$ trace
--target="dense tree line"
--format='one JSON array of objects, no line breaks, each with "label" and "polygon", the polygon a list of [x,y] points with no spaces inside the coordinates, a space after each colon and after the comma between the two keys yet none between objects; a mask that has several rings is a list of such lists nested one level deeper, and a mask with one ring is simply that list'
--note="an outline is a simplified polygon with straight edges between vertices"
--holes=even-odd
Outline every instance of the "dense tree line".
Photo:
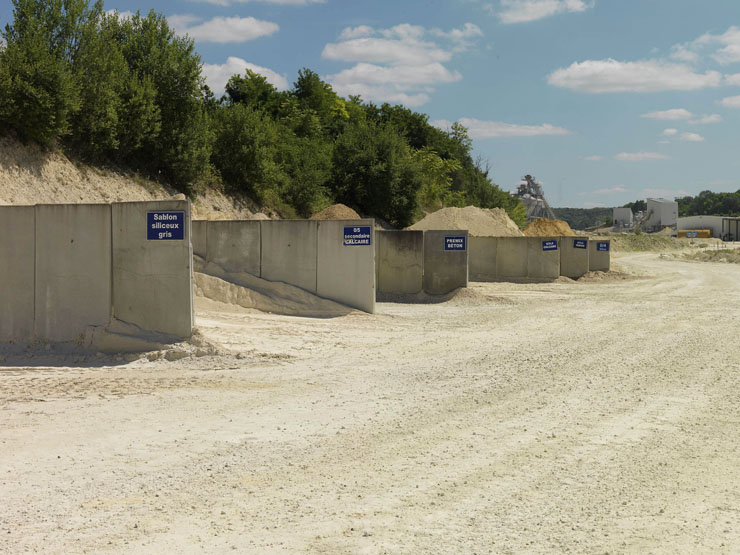
[{"label": "dense tree line", "polygon": [[553,208],[553,212],[557,218],[565,221],[569,224],[571,228],[582,230],[587,228],[594,227],[607,223],[612,222],[613,211],[612,208],[597,207],[595,208]]},{"label": "dense tree line", "polygon": [[492,183],[487,167],[471,157],[472,144],[465,128],[456,124],[447,132],[430,125],[427,116],[397,105],[365,103],[358,97],[342,98],[314,72],[303,68],[289,91],[279,91],[262,76],[248,70],[229,79],[223,98],[216,99],[205,83],[192,39],[176,35],[164,17],[154,12],[125,18],[104,12],[101,0],[90,6],[87,0],[14,0],[14,21],[3,30],[0,48],[0,129],[49,147],[60,147],[91,162],[111,162],[167,182],[188,193],[194,184],[219,182],[230,191],[244,193],[288,216],[305,216],[337,201],[398,226],[407,226],[424,212],[447,206],[504,207],[517,223],[524,224],[524,210],[520,202]]},{"label": "dense tree line", "polygon": [[740,190],[733,193],[716,193],[707,190],[701,192],[695,197],[689,196],[677,198],[679,212],[679,217],[702,215],[733,216],[740,216]]}]

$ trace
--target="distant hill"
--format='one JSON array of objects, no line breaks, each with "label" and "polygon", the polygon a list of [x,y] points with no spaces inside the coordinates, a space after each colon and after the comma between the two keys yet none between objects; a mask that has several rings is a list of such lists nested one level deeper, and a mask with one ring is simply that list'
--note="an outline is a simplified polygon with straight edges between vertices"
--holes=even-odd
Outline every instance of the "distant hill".
[{"label": "distant hill", "polygon": [[566,208],[553,208],[553,212],[558,219],[566,221],[573,229],[583,230],[583,229],[600,225],[606,222],[611,222],[613,215],[613,209],[604,207],[583,209],[585,208]]}]

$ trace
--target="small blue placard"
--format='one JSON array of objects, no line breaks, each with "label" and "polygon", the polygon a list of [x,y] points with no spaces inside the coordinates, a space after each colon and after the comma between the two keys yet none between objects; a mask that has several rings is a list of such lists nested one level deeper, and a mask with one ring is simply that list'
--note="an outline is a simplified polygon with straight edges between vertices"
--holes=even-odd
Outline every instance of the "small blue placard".
[{"label": "small blue placard", "polygon": [[558,250],[558,245],[557,240],[545,240],[547,241],[542,241],[542,250],[545,251],[553,251]]},{"label": "small blue placard", "polygon": [[371,239],[372,235],[371,230],[371,226],[344,226],[343,243],[344,246],[366,246],[371,245]]},{"label": "small blue placard", "polygon": [[686,232],[686,237],[689,238],[698,238],[698,232],[694,231],[695,232]]},{"label": "small blue placard", "polygon": [[467,251],[466,236],[445,236],[444,249],[446,251]]},{"label": "small blue placard", "polygon": [[573,248],[578,249],[586,249],[587,247],[587,241],[585,240],[574,240]]},{"label": "small blue placard", "polygon": [[597,251],[604,252],[609,252],[610,248],[610,243],[608,242],[597,242]]},{"label": "small blue placard", "polygon": [[184,240],[185,232],[185,211],[157,211],[157,212],[147,212],[147,240]]}]

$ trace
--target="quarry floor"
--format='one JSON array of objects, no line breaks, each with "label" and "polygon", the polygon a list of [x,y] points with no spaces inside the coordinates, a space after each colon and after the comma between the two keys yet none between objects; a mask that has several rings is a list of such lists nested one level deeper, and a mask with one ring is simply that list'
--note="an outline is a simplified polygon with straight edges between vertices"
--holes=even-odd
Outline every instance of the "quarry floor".
[{"label": "quarry floor", "polygon": [[329,320],[279,316],[213,304],[199,305],[198,322],[203,336],[233,353],[165,361],[44,362],[43,357],[0,367],[0,553],[567,553],[739,553],[740,545],[740,265],[686,262],[642,252],[617,258],[620,270],[640,277],[545,284],[475,284],[447,303],[416,305],[381,303],[375,315],[355,313]]}]

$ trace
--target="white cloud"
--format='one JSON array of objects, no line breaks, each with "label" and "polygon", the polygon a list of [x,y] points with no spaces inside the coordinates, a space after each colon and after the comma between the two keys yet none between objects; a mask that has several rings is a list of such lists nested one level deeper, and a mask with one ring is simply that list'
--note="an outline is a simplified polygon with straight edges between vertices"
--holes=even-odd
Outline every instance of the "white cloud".
[{"label": "white cloud", "polygon": [[[495,121],[487,121],[470,118],[461,118],[457,121],[468,129],[470,137],[474,139],[482,139],[502,137],[526,137],[548,135],[566,135],[572,133],[567,129],[549,124],[535,125],[524,125],[512,124]],[[452,122],[445,120],[432,121],[432,125],[444,129],[449,128]]]},{"label": "white cloud", "polygon": [[723,121],[723,118],[718,114],[712,114],[710,115],[705,115],[699,118],[691,120],[689,123],[694,124],[708,124],[719,123]]},{"label": "white cloud", "polygon": [[224,92],[224,88],[229,79],[234,75],[244,76],[246,68],[264,77],[279,90],[287,90],[289,86],[287,78],[267,68],[250,63],[238,57],[228,57],[225,64],[203,64],[203,73],[209,86],[217,96]]},{"label": "white cloud", "polygon": [[687,191],[678,189],[678,190],[663,188],[645,188],[639,192],[639,197],[650,198],[673,198],[677,197],[688,196],[692,194]]},{"label": "white cloud", "polygon": [[683,132],[680,136],[681,140],[689,142],[702,142],[706,139],[700,135],[696,133],[687,132]]},{"label": "white cloud", "polygon": [[740,72],[739,74],[725,75],[725,79],[728,85],[740,85]]},{"label": "white cloud", "polygon": [[678,130],[674,128],[668,128],[663,131],[663,136],[675,136],[678,132]]},{"label": "white cloud", "polygon": [[697,63],[706,49],[715,49],[711,55],[712,58],[721,65],[727,65],[733,63],[740,62],[740,28],[732,25],[725,33],[715,35],[707,33],[690,42],[673,46],[671,56],[676,59],[686,62]]},{"label": "white cloud", "polygon": [[663,120],[682,120],[692,118],[693,114],[687,110],[683,109],[671,109],[663,111],[657,111],[646,113],[640,117],[645,118]]},{"label": "white cloud", "polygon": [[134,12],[128,10],[120,11],[116,10],[112,9],[114,10],[106,10],[106,12],[109,16],[118,15],[119,19],[130,19],[134,16]]},{"label": "white cloud", "polygon": [[657,153],[648,152],[644,152],[630,153],[623,152],[616,155],[615,159],[622,161],[638,161],[659,160],[663,160],[670,159],[670,157],[666,155]]},{"label": "white cloud", "polygon": [[667,140],[662,140],[658,141],[658,144],[671,144],[671,141]]},{"label": "white cloud", "polygon": [[616,194],[626,193],[630,192],[630,190],[621,185],[610,188],[606,188],[593,191],[593,194],[605,195]]},{"label": "white cloud", "polygon": [[720,103],[722,106],[732,108],[740,108],[740,96],[735,96],[731,97],[727,97],[721,100]]},{"label": "white cloud", "polygon": [[340,95],[359,95],[368,100],[379,102],[401,102],[410,106],[418,106],[427,102],[436,85],[460,81],[463,75],[443,65],[451,60],[454,55],[469,48],[473,40],[483,34],[479,27],[471,23],[464,24],[461,28],[444,31],[405,23],[386,29],[374,29],[368,26],[350,27],[343,29],[338,42],[325,44],[322,54],[323,58],[337,61],[354,62],[354,66],[328,76],[328,80]]},{"label": "white cloud", "polygon": [[603,157],[599,155],[591,155],[593,156],[588,156],[584,158],[584,160],[591,161],[599,161],[603,159]]},{"label": "white cloud", "polygon": [[688,66],[656,60],[647,60],[632,62],[622,62],[611,59],[605,60],[589,60],[582,62],[576,62],[567,68],[561,68],[548,75],[548,83],[555,86],[590,93],[635,92],[656,92],[674,90],[686,91],[719,86],[722,81],[722,75],[715,71],[708,71],[704,74],[698,73]]},{"label": "white cloud", "polygon": [[326,0],[199,0],[199,1],[210,4],[221,6],[229,6],[235,4],[241,3],[260,2],[269,4],[291,6],[301,6],[313,4],[322,4],[326,2]]},{"label": "white cloud", "polygon": [[592,7],[595,3],[582,0],[500,0],[501,9],[497,14],[501,22],[507,24],[522,23],[529,22],[553,16],[557,14],[571,12],[582,12]]},{"label": "white cloud", "polygon": [[229,17],[217,17],[199,24],[194,24],[202,20],[194,16],[188,15],[173,15],[167,19],[178,34],[187,34],[193,39],[200,42],[231,43],[244,42],[272,34],[278,31],[279,27],[276,23],[258,20],[252,17],[241,18],[237,16]]}]

